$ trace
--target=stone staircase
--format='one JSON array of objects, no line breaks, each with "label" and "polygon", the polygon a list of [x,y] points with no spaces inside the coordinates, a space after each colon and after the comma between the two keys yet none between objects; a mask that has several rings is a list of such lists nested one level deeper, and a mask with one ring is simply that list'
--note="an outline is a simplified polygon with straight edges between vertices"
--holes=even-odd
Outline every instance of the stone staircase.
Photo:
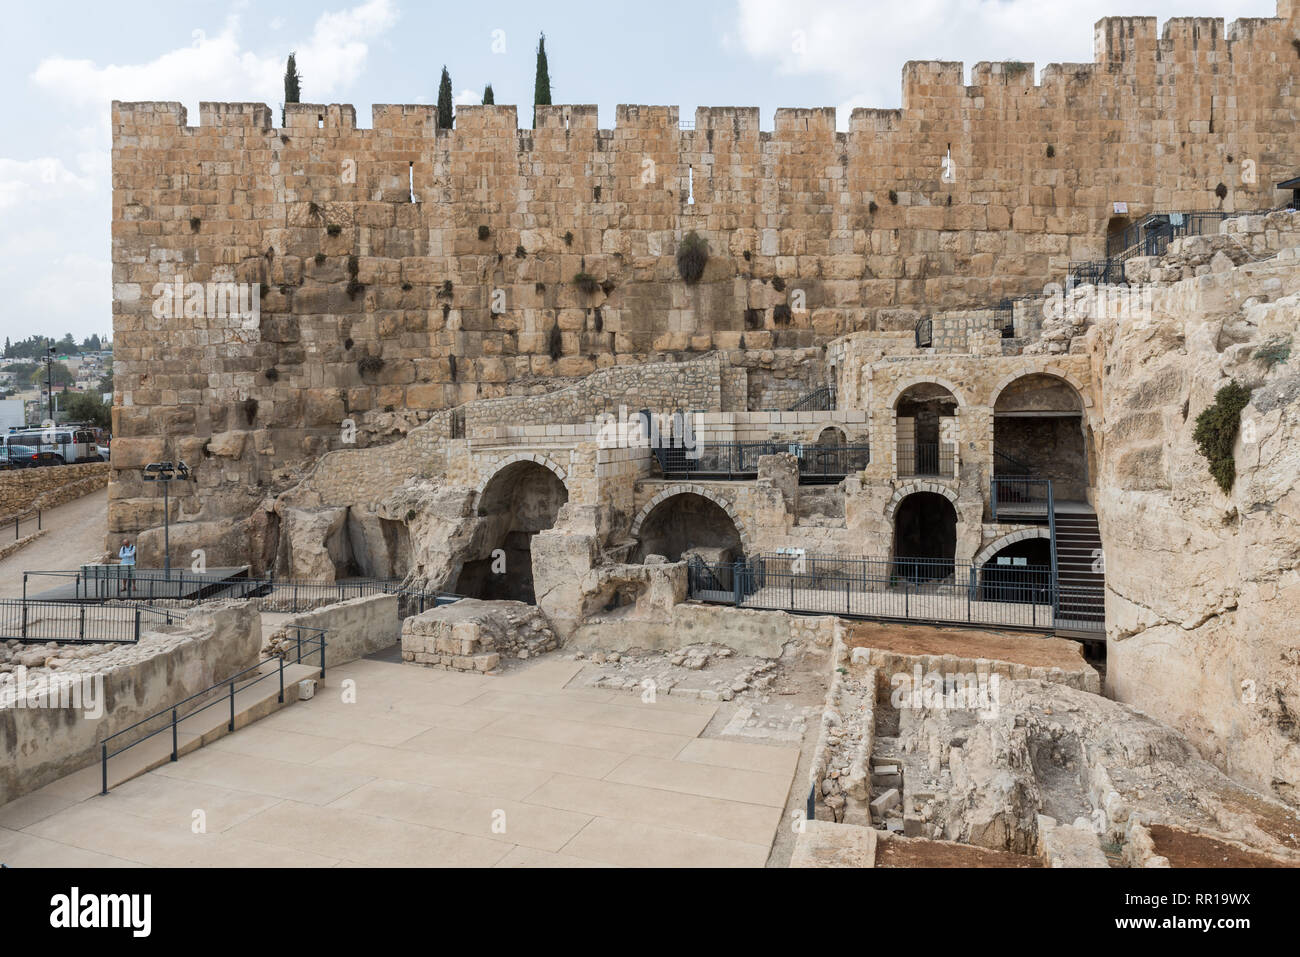
[{"label": "stone staircase", "polygon": [[1058,587],[1060,591],[1058,623],[1067,629],[1070,623],[1078,622],[1081,628],[1098,627],[1104,622],[1104,563],[1097,517],[1093,510],[1076,506],[1067,511],[1058,509],[1055,514]]}]

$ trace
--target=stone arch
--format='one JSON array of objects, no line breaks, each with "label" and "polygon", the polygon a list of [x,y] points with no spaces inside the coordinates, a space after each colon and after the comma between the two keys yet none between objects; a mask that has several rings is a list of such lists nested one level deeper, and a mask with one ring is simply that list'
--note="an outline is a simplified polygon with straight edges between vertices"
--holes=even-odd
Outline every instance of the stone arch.
[{"label": "stone arch", "polygon": [[891,572],[918,582],[949,579],[954,575],[958,537],[959,514],[952,497],[926,488],[902,498],[894,510],[892,524]]},{"label": "stone arch", "polygon": [[902,380],[898,383],[888,399],[887,407],[891,410],[896,410],[898,401],[906,391],[917,385],[936,385],[945,388],[954,398],[958,407],[966,407],[968,403],[963,393],[956,385],[946,378],[938,376],[917,376]]},{"label": "stone arch", "polygon": [[1039,368],[1031,365],[1022,367],[1018,370],[1003,377],[991,390],[988,402],[989,408],[994,408],[1002,394],[1012,383],[1031,375],[1041,375],[1061,380],[1072,387],[1079,398],[1084,415],[1091,419],[1093,407],[1093,402],[1083,384],[1069,371],[1053,366]]},{"label": "stone arch", "polygon": [[836,447],[848,445],[848,436],[844,428],[837,425],[828,425],[815,430],[813,437],[813,443],[820,447]]},{"label": "stone arch", "polygon": [[1050,531],[1046,528],[1038,527],[1018,530],[1002,536],[981,550],[974,559],[975,566],[981,567],[998,553],[1007,547],[1022,541],[1035,538],[1050,540]]},{"label": "stone arch", "polygon": [[954,510],[958,510],[958,499],[955,492],[943,485],[937,483],[919,482],[910,482],[899,486],[895,491],[885,510],[885,520],[892,525],[896,510],[903,500],[913,494],[924,492],[934,492],[948,499],[953,506]]},{"label": "stone arch", "polygon": [[489,600],[535,601],[532,541],[537,534],[553,527],[569,497],[565,470],[540,455],[517,453],[494,463],[490,472],[481,483],[475,497],[472,533],[469,537],[469,547],[457,569],[454,590],[467,597]]},{"label": "stone arch", "polygon": [[566,470],[545,455],[535,453],[519,452],[493,462],[481,471],[482,476],[476,488],[474,502],[475,512],[480,507],[483,494],[492,481],[513,464],[520,462],[530,462],[548,469],[567,487],[568,475]]},{"label": "stone arch", "polygon": [[638,513],[631,526],[631,536],[639,540],[644,523],[659,505],[675,497],[683,495],[695,495],[708,500],[722,509],[735,527],[740,539],[741,545],[746,554],[750,553],[752,540],[748,530],[730,501],[707,487],[691,483],[684,483],[670,486],[663,489],[652,498]]}]

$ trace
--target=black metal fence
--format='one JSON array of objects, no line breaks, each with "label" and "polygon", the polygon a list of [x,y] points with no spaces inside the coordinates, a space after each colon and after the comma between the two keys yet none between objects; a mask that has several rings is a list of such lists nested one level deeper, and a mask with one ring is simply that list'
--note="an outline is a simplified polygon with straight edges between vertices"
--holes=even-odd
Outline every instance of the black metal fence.
[{"label": "black metal fence", "polygon": [[1173,240],[1186,236],[1196,236],[1218,231],[1219,224],[1229,217],[1250,215],[1250,212],[1228,212],[1220,210],[1163,213],[1151,215],[1119,232],[1107,237],[1106,259],[1097,261],[1070,263],[1067,281],[1067,288],[1088,284],[1101,285],[1121,284],[1125,282],[1124,265],[1130,259],[1142,256],[1164,256]]},{"label": "black metal fence", "polygon": [[694,451],[678,447],[656,448],[654,452],[665,478],[685,477],[726,481],[752,480],[757,477],[759,459],[763,456],[787,452],[795,455],[798,462],[801,479],[810,483],[839,481],[852,472],[865,468],[870,462],[870,445],[808,445],[797,443],[768,442],[746,443],[701,443]]},{"label": "black metal fence", "polygon": [[899,477],[955,477],[955,449],[953,443],[932,443],[897,440],[897,467]]},{"label": "black metal fence", "polygon": [[834,387],[823,387],[813,391],[802,397],[791,406],[788,411],[794,412],[801,411],[833,411],[836,407],[836,395]]},{"label": "black metal fence", "polygon": [[27,642],[56,641],[63,644],[137,643],[142,632],[185,620],[185,614],[175,609],[146,607],[132,604],[93,604],[25,599],[0,599],[0,639]]},{"label": "black metal fence", "polygon": [[0,534],[6,538],[11,528],[13,532],[13,540],[16,541],[37,531],[42,530],[42,511],[38,507],[0,519]]},{"label": "black metal fence", "polygon": [[688,593],[692,599],[747,608],[874,619],[991,626],[1046,631],[1067,623],[1072,629],[1103,631],[1105,622],[1095,613],[1102,600],[1102,588],[1073,587],[1063,594],[1050,567],[1009,564],[984,564],[925,558],[867,558],[792,553],[760,555],[735,563],[708,563],[698,559],[688,563]]},{"label": "black metal fence", "polygon": [[990,502],[990,515],[993,522],[1010,517],[1021,518],[1047,518],[1052,510],[1052,493],[1050,480],[1019,475],[996,475],[991,481]]},{"label": "black metal fence", "polygon": [[[284,703],[284,668],[291,657],[300,664],[313,653],[319,653],[319,678],[325,678],[326,631],[295,625],[296,640],[292,642],[292,652],[273,654],[215,684],[104,738],[101,744],[101,794],[108,794],[108,761],[158,734],[171,731],[171,762],[179,758],[178,744],[179,724],[185,720],[208,709],[226,703],[229,709],[227,732],[235,731],[237,694],[270,677],[278,677],[278,703]],[[144,730],[154,724],[154,730]]]}]

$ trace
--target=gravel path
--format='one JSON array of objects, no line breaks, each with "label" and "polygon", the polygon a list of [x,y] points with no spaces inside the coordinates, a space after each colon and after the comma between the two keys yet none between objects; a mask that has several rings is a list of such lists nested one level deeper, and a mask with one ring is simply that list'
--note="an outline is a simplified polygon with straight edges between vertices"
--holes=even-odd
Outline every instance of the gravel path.
[{"label": "gravel path", "polygon": [[103,555],[105,550],[107,490],[100,490],[42,513],[42,524],[46,531],[40,538],[0,562],[0,598],[22,597],[22,572],[29,569],[51,570],[74,569]]}]

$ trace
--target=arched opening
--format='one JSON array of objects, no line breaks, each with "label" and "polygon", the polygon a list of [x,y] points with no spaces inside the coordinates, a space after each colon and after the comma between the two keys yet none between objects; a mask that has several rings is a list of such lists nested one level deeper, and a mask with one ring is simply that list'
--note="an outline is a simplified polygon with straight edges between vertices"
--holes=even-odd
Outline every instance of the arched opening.
[{"label": "arched opening", "polygon": [[980,601],[1051,604],[1051,546],[1048,538],[1029,538],[1008,545],[1000,549],[980,567]]},{"label": "arched opening", "polygon": [[1085,502],[1089,482],[1082,399],[1068,382],[1052,375],[1036,373],[1018,378],[1001,391],[994,404],[994,473],[997,477],[1051,479],[1055,501]]},{"label": "arched opening", "polygon": [[722,507],[704,496],[689,492],[673,496],[656,505],[641,523],[636,561],[643,562],[648,555],[662,555],[673,563],[695,555],[707,562],[724,564],[744,559],[743,543],[735,523]]},{"label": "arched opening", "polygon": [[953,505],[945,496],[932,492],[917,492],[908,496],[899,504],[894,517],[894,556],[897,573],[913,581],[930,581],[947,579],[953,575],[956,546],[956,511]]},{"label": "arched opening", "polygon": [[936,383],[919,383],[908,388],[899,397],[895,405],[897,450],[896,457],[899,477],[954,477],[956,453],[956,413],[958,402],[950,390]]},{"label": "arched opening", "polygon": [[815,444],[820,448],[833,448],[842,447],[847,444],[847,437],[843,430],[837,427],[831,426],[822,430],[818,436]]},{"label": "arched opening", "polygon": [[548,468],[529,460],[509,464],[491,478],[480,496],[478,508],[479,524],[475,535],[477,559],[464,563],[455,588],[457,594],[487,600],[510,600],[531,603],[535,601],[531,555],[531,542],[534,535],[554,526],[560,509],[568,500],[568,492],[562,480]]}]

